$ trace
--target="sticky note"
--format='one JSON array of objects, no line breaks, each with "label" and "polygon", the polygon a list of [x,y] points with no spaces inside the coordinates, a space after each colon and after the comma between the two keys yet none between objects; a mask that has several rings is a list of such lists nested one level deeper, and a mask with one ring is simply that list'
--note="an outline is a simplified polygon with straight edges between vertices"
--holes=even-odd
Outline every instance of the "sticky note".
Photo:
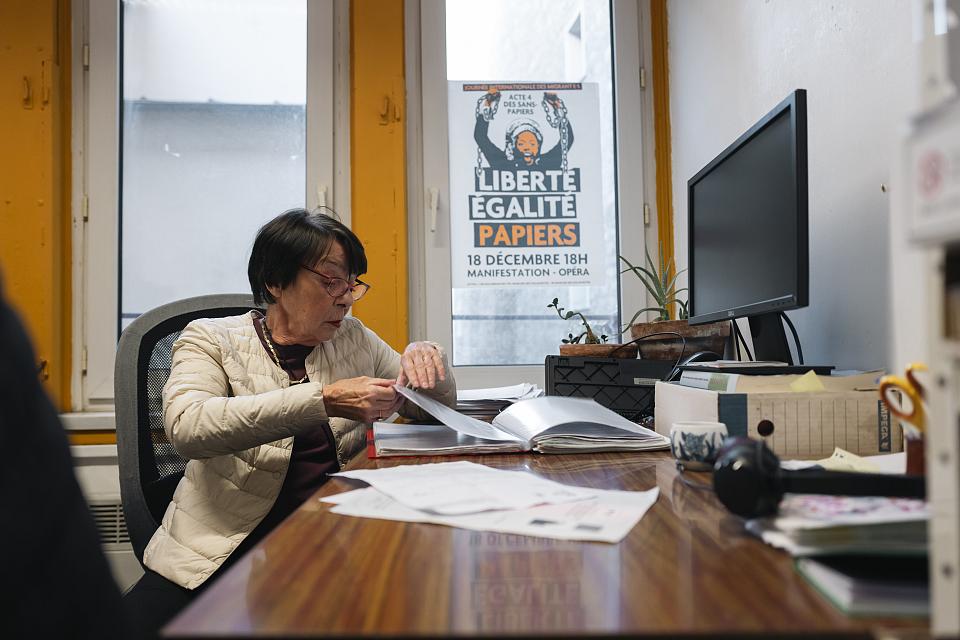
[{"label": "sticky note", "polygon": [[791,390],[795,392],[817,392],[824,391],[825,387],[819,379],[815,372],[812,370],[801,376],[796,380],[790,384]]}]

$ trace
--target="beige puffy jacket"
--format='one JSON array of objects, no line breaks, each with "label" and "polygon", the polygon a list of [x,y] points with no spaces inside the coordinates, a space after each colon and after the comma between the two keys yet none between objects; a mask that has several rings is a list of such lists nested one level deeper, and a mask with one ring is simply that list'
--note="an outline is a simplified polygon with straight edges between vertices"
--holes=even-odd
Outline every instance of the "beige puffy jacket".
[{"label": "beige puffy jacket", "polygon": [[[343,465],[365,446],[366,426],[343,418],[328,418],[322,396],[324,383],[361,376],[395,378],[400,370],[400,355],[358,320],[347,316],[332,339],[316,347],[305,360],[310,382],[291,386],[287,373],[280,369],[265,351],[256,332],[251,313],[240,316],[191,321],[174,344],[171,373],[164,390],[164,422],[167,435],[179,453],[189,459],[183,479],[179,483],[159,527],[144,551],[144,565],[177,584],[192,590],[204,582],[269,512],[280,491],[290,461],[294,437],[329,421],[335,440],[338,462]],[[447,377],[431,394],[446,404],[455,406],[456,387],[444,354]],[[416,417],[423,413],[413,405],[405,405],[400,413]]]}]

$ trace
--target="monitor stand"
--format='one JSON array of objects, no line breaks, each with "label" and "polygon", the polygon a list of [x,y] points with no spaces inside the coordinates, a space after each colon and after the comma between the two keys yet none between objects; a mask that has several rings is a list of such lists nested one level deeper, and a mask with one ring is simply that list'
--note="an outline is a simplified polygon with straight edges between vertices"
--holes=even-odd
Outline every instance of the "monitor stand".
[{"label": "monitor stand", "polygon": [[748,317],[754,350],[753,355],[757,361],[774,361],[783,362],[792,366],[793,362],[782,320],[779,313],[773,312]]},{"label": "monitor stand", "polygon": [[[834,366],[830,365],[794,365],[782,319],[779,312],[773,312],[748,317],[754,349],[753,354],[757,361],[770,361],[785,362],[788,366],[752,367],[745,367],[737,373],[760,375],[783,374],[802,374],[812,370],[821,375],[829,375]],[[724,368],[728,372],[735,372],[730,369]]]},{"label": "monitor stand", "polygon": [[779,313],[775,312],[748,317],[756,361],[783,362],[787,365],[772,365],[764,366],[758,362],[745,362],[741,365],[735,362],[713,363],[693,363],[681,366],[681,370],[717,372],[752,375],[776,375],[803,374],[812,370],[819,375],[830,375],[835,366],[829,365],[794,365],[782,320]]}]

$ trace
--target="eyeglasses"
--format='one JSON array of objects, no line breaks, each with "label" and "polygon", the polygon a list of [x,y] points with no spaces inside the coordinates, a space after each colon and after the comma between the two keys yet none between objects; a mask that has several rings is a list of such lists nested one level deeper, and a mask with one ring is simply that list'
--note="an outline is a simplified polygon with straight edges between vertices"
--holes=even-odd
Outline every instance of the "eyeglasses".
[{"label": "eyeglasses", "polygon": [[370,285],[357,279],[353,283],[341,278],[327,276],[304,265],[299,265],[304,269],[318,276],[324,280],[326,291],[331,297],[338,298],[350,291],[354,302],[363,297],[370,287]]}]

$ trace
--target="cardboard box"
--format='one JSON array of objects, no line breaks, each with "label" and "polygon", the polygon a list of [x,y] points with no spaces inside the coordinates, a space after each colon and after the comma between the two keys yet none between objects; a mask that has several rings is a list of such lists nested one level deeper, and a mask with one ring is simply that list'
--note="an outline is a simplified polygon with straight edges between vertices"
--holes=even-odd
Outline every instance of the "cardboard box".
[{"label": "cardboard box", "polygon": [[668,436],[673,422],[692,420],[719,421],[726,424],[729,434],[761,438],[756,427],[763,420],[771,420],[775,431],[764,439],[776,454],[785,458],[828,458],[837,446],[859,456],[903,451],[903,437],[901,427],[880,400],[875,384],[878,371],[866,374],[844,378],[817,376],[820,389],[813,391],[793,391],[790,385],[795,385],[800,376],[735,376],[732,384],[729,378],[721,385],[715,378],[708,383],[709,388],[694,388],[675,383],[657,382],[655,390],[655,423],[657,432]]}]

